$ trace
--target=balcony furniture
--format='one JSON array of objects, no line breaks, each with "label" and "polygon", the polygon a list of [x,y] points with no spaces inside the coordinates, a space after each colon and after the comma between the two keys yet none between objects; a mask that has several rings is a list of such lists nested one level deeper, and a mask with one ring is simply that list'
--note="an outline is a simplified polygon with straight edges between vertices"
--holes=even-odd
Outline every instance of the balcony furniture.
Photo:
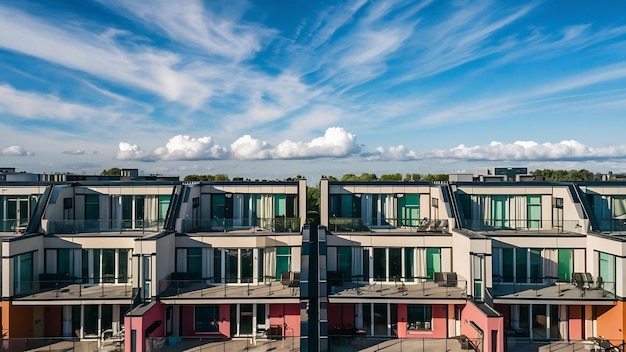
[{"label": "balcony furniture", "polygon": [[281,275],[281,283],[283,286],[283,288],[290,288],[292,291],[292,295],[295,295],[300,286],[300,272],[293,272],[289,271],[291,272],[282,272]]},{"label": "balcony furniture", "polygon": [[438,284],[439,287],[456,287],[458,283],[458,278],[456,273],[454,272],[438,272],[434,273],[434,282]]}]

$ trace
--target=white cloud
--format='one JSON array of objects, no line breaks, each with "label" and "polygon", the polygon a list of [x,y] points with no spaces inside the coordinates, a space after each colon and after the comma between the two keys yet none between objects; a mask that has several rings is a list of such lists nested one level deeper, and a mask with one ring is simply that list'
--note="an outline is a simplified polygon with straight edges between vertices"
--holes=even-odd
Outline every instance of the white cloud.
[{"label": "white cloud", "polygon": [[201,48],[210,54],[238,61],[248,58],[261,49],[261,45],[274,31],[252,24],[238,23],[238,18],[230,18],[224,13],[217,13],[206,7],[199,1],[174,2],[165,0],[157,1],[117,1],[102,0],[103,3],[117,10],[123,16],[134,15],[150,26],[156,27],[164,32],[172,39],[188,45]]},{"label": "white cloud", "polygon": [[154,152],[155,157],[162,160],[197,160],[220,159],[224,157],[227,153],[227,149],[218,145],[215,145],[213,139],[210,137],[193,138],[187,135],[178,135],[171,138],[168,142],[165,147],[157,148]]},{"label": "white cloud", "polygon": [[35,154],[28,151],[22,147],[17,145],[13,145],[8,147],[1,150],[0,151],[0,155],[9,156],[32,156]]},{"label": "white cloud", "polygon": [[136,144],[132,144],[125,142],[120,142],[118,145],[118,150],[115,159],[118,160],[129,160],[148,161],[148,154],[143,150]]},{"label": "white cloud", "polygon": [[356,135],[350,133],[339,127],[331,127],[326,130],[324,136],[315,138],[309,142],[295,142],[287,140],[279,144],[272,152],[272,156],[276,159],[301,159],[321,157],[344,157],[358,153],[361,147],[356,143]]},{"label": "white cloud", "polygon": [[256,160],[271,159],[271,154],[272,146],[267,142],[254,138],[249,135],[244,135],[231,144],[230,149],[231,154],[234,159],[243,160]]},{"label": "white cloud", "polygon": [[546,143],[540,144],[533,141],[517,141],[513,143],[505,143],[494,141],[487,145],[466,146],[462,144],[450,149],[429,151],[424,154],[422,158],[435,158],[465,160],[502,160],[525,161],[557,161],[580,160],[626,159],[626,145],[605,147],[597,148],[586,145],[574,140],[565,140],[557,143]]},{"label": "white cloud", "polygon": [[63,154],[72,155],[81,155],[85,154],[85,152],[84,150],[76,149],[69,149],[71,150],[67,150],[63,151]]},{"label": "white cloud", "polygon": [[[186,71],[180,56],[174,53],[145,46],[145,42],[130,46],[122,45],[129,33],[115,29],[111,29],[98,33],[91,32],[72,21],[48,23],[43,20],[20,11],[0,6],[0,22],[2,26],[0,33],[0,48],[18,52],[112,81],[144,89],[157,94],[171,101],[181,101],[191,106],[198,106],[210,93],[210,88],[198,82],[193,72]],[[50,21],[54,18],[47,16],[46,20]]]},{"label": "white cloud", "polygon": [[382,147],[377,147],[373,153],[363,153],[362,156],[369,160],[392,160],[399,161],[414,160],[420,158],[416,152],[409,149],[403,145],[398,146],[391,146],[386,150]]},{"label": "white cloud", "polygon": [[0,84],[0,112],[6,113],[29,119],[41,119],[70,120],[81,119],[83,120],[95,118],[99,120],[110,120],[118,118],[120,113],[109,112],[83,105],[65,102],[55,96],[38,94],[16,90],[12,86],[4,84]]}]

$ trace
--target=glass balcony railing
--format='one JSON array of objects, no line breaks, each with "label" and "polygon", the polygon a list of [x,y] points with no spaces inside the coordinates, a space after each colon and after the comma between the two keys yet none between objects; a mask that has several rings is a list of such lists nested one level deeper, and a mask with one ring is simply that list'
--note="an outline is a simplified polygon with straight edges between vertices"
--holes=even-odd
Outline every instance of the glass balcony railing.
[{"label": "glass balcony railing", "polygon": [[528,279],[524,278],[516,278],[502,279],[498,276],[494,276],[493,285],[493,294],[494,298],[513,297],[518,299],[525,298],[533,298],[540,297],[544,299],[550,298],[573,299],[615,299],[616,295],[616,282],[601,281],[599,282],[578,282],[574,281],[557,280],[557,278],[549,277],[532,278]]},{"label": "glass balcony railing", "polygon": [[10,232],[14,233],[23,232],[25,231],[28,225],[29,220],[27,219],[2,219],[4,220],[0,220],[0,232]]},{"label": "glass balcony railing", "polygon": [[150,232],[155,232],[163,230],[164,220],[128,220],[106,219],[104,220],[74,220],[52,221],[48,221],[46,230],[48,234],[75,234],[82,233],[115,232],[133,231]]},{"label": "glass balcony railing", "polygon": [[626,232],[626,219],[603,219],[599,220],[600,231],[617,232]]},{"label": "glass balcony railing", "polygon": [[519,231],[542,232],[547,232],[562,233],[566,232],[571,233],[582,233],[583,231],[581,221],[577,220],[543,220],[521,219],[465,219],[466,226],[471,230],[476,231],[489,231],[506,230]]},{"label": "glass balcony railing", "polygon": [[240,230],[254,230],[276,232],[301,232],[300,218],[277,217],[275,218],[238,219],[184,219],[182,223],[182,232],[186,233],[205,232],[226,232]]},{"label": "glass balcony railing", "polygon": [[160,298],[162,299],[182,297],[193,298],[248,297],[291,297],[298,298],[300,284],[299,277],[299,273],[277,281],[274,275],[270,275],[261,277],[244,277],[228,276],[224,278],[202,277],[190,274],[175,276],[183,278],[178,279],[160,280],[158,289]]},{"label": "glass balcony railing", "polygon": [[[281,322],[280,324],[270,324],[267,329],[253,329],[240,324],[240,337],[248,337],[241,339],[231,339],[223,335],[211,336],[186,336],[151,337],[146,339],[147,349],[157,351],[167,352],[182,351],[205,351],[209,352],[234,351],[245,351],[252,350],[260,352],[279,351],[288,351],[295,352],[307,349],[301,346],[301,337],[294,334],[295,330],[290,326]],[[348,333],[335,334],[335,326],[329,328],[328,346],[332,346],[333,350],[349,352],[368,351],[418,352],[437,351],[484,351],[483,339],[479,337],[470,338],[465,336],[460,336],[452,338],[406,338],[398,336],[406,336],[406,332],[397,326],[407,324],[392,324],[388,328],[385,321],[384,326],[375,323],[374,328],[375,332],[384,334],[379,336],[371,336],[370,327],[360,329],[350,328]],[[218,326],[232,323],[225,321],[218,320],[207,323]],[[241,333],[243,331],[254,331],[254,333]]]},{"label": "glass balcony railing", "polygon": [[132,282],[130,277],[115,277],[112,275],[105,275],[101,278],[93,277],[82,277],[66,278],[61,279],[57,276],[50,275],[47,279],[32,281],[22,281],[14,282],[12,295],[26,299],[73,299],[107,297],[130,297],[132,292]]},{"label": "glass balcony railing", "polygon": [[337,232],[365,232],[374,231],[378,232],[383,231],[395,231],[402,230],[414,232],[416,231],[437,232],[445,232],[448,228],[448,219],[430,219],[426,218],[420,219],[403,219],[391,218],[367,220],[360,218],[329,217],[329,230]]}]

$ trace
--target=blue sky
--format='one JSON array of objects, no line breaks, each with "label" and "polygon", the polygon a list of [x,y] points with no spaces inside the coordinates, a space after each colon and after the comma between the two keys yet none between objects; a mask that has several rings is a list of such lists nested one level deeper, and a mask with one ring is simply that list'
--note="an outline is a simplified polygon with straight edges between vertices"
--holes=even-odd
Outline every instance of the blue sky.
[{"label": "blue sky", "polygon": [[599,172],[624,172],[626,156],[626,1],[605,1],[601,6],[588,1],[557,0],[530,2],[492,1],[166,1],[99,0],[95,1],[13,1],[0,3],[0,164],[24,171],[91,173],[115,166],[140,168],[143,172],[174,175],[223,173],[254,178],[281,178],[298,174],[314,180],[323,174],[470,172],[481,166],[522,166],[534,168],[584,168]]}]

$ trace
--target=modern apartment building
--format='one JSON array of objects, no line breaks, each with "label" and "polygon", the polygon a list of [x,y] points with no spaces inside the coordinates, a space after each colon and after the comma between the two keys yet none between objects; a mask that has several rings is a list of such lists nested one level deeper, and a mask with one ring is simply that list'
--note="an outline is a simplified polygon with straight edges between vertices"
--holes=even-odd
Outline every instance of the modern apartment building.
[{"label": "modern apartment building", "polygon": [[[328,336],[355,336],[388,339],[440,339],[466,336],[479,351],[505,351],[507,341],[566,341],[601,337],[618,346],[624,338],[626,284],[624,277],[626,202],[626,183],[619,181],[576,183],[492,180],[443,183],[409,182],[339,182],[320,180],[320,208],[316,218],[307,211],[307,181],[245,181],[188,183],[169,180],[91,180],[74,182],[0,181],[0,207],[2,239],[2,329],[4,338],[55,337],[89,340],[123,336],[126,351],[144,351],[153,337],[165,337],[168,344],[179,343],[178,337],[275,339],[320,333],[321,341]],[[318,258],[314,273],[310,263]],[[306,318],[314,313],[315,323]]]}]

